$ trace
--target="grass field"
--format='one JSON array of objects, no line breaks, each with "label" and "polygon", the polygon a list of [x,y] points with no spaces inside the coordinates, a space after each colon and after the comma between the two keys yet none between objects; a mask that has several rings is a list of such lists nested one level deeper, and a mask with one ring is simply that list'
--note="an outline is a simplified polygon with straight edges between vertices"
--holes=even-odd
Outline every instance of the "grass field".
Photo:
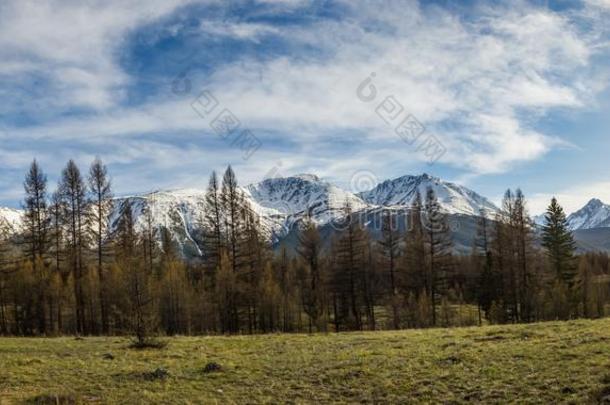
[{"label": "grass field", "polygon": [[[325,403],[334,402],[403,403],[407,402],[458,403],[472,402],[493,403],[599,403],[605,396],[610,402],[610,319],[593,321],[435,330],[314,335],[282,335],[231,337],[181,337],[168,339],[169,345],[163,349],[140,351],[128,348],[128,338],[0,338],[0,403],[213,403]],[[219,371],[203,369],[212,361],[223,368]]]}]

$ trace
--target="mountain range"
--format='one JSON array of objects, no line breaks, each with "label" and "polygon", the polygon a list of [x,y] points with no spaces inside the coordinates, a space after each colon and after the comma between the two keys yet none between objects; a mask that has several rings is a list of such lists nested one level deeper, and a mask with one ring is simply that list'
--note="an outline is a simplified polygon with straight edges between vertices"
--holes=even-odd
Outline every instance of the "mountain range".
[{"label": "mountain range", "polygon": [[[414,176],[409,175],[382,182],[364,192],[352,193],[311,174],[301,174],[293,176],[271,178],[240,188],[243,197],[259,218],[263,234],[275,245],[295,243],[298,223],[308,216],[320,227],[323,236],[330,236],[334,230],[333,223],[344,216],[343,208],[347,203],[375,238],[380,234],[380,214],[385,210],[392,210],[397,214],[401,224],[418,192],[423,200],[429,187],[435,191],[441,208],[448,216],[456,250],[465,253],[470,249],[476,230],[477,217],[483,215],[492,218],[500,211],[490,200],[465,187],[425,174]],[[181,189],[155,192],[149,194],[116,198],[110,226],[116,226],[120,210],[127,200],[131,202],[136,220],[136,226],[142,228],[148,220],[144,214],[149,211],[153,226],[167,228],[185,257],[195,257],[201,254],[197,242],[197,233],[204,225],[205,189]],[[594,198],[585,207],[567,217],[581,250],[599,250],[610,251],[610,207]],[[10,233],[18,232],[22,225],[21,210],[0,207],[0,229]],[[541,216],[535,220],[540,222]]]}]

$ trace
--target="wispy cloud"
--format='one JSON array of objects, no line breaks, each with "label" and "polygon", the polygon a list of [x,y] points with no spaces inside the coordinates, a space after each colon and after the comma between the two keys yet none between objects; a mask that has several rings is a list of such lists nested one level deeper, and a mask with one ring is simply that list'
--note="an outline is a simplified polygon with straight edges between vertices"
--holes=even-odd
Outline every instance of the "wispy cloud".
[{"label": "wispy cloud", "polygon": [[[263,149],[253,161],[239,163],[249,175],[261,175],[281,159],[285,170],[315,171],[344,183],[355,169],[374,169],[380,177],[422,166],[424,160],[381,123],[374,107],[360,103],[355,94],[358,83],[375,71],[375,84],[381,96],[392,95],[449,148],[439,164],[459,170],[463,177],[506,172],[519,163],[536,161],[568,141],[538,127],[537,122],[553,111],[590,110],[609,83],[598,61],[609,49],[601,45],[608,40],[603,18],[607,5],[604,0],[588,0],[581,6],[558,12],[522,1],[502,5],[478,3],[466,13],[414,1],[388,1],[378,4],[365,1],[335,1],[320,10],[320,5],[309,1],[258,1],[256,12],[243,11],[251,2],[237,2],[233,8],[220,1],[117,1],[92,3],[7,1],[0,8],[0,94],[11,101],[0,106],[6,132],[4,139],[20,139],[4,152],[12,168],[23,164],[28,155],[81,155],[87,158],[101,151],[118,166],[152,171],[167,170],[163,183],[183,184],[194,177],[185,171],[214,168],[238,159],[211,138],[208,126],[188,106],[201,89],[210,88],[263,142]],[[131,54],[133,35],[143,28],[160,34],[150,45],[160,54],[175,46],[198,57],[186,62],[191,91],[180,98],[170,91],[175,71],[144,81],[124,65],[128,59],[136,66],[151,63],[144,53]],[[222,45],[227,41],[226,55],[206,57],[208,49]],[[121,179],[125,189],[139,183],[135,180]],[[48,146],[43,151],[35,146],[41,140]],[[143,175],[144,183],[160,179]],[[208,13],[207,6],[223,12]]]}]

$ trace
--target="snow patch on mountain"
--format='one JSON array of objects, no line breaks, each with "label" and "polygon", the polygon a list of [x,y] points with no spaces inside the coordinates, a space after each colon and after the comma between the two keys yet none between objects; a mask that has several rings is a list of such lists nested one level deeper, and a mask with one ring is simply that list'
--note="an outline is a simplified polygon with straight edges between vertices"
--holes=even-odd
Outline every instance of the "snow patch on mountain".
[{"label": "snow patch on mountain", "polygon": [[610,205],[604,204],[600,199],[592,199],[581,209],[569,215],[567,219],[569,228],[572,230],[590,229],[597,228],[610,227]]},{"label": "snow patch on mountain", "polygon": [[531,218],[534,225],[540,226],[544,226],[546,222],[546,214],[544,213],[542,214],[536,215]]},{"label": "snow patch on mountain", "polygon": [[21,231],[23,226],[23,212],[24,211],[10,208],[0,207],[0,234],[5,233],[8,235]]}]

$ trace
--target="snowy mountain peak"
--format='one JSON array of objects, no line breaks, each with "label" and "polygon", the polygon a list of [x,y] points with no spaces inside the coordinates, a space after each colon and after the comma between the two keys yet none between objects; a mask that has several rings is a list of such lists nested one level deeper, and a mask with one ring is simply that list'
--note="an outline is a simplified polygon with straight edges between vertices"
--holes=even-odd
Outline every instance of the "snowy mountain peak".
[{"label": "snowy mountain peak", "polygon": [[590,209],[598,209],[603,206],[605,205],[600,199],[594,198],[593,198],[584,206],[587,207]]},{"label": "snowy mountain peak", "polygon": [[442,208],[449,213],[473,215],[480,215],[481,210],[485,211],[487,216],[493,216],[499,209],[487,199],[466,188],[450,182],[446,182],[437,177],[425,173],[418,176],[407,175],[391,180],[384,181],[371,190],[358,194],[362,199],[370,204],[385,206],[406,206],[412,204],[418,191],[423,201],[429,187],[434,191]]},{"label": "snowy mountain peak", "polygon": [[247,186],[244,191],[254,202],[262,207],[275,210],[284,215],[300,217],[308,214],[312,216],[314,220],[318,219],[322,221],[327,220],[328,210],[340,210],[348,202],[354,210],[364,209],[369,205],[355,195],[325,181],[314,175],[302,174],[290,177],[272,178]]},{"label": "snowy mountain peak", "polygon": [[421,175],[417,176],[403,176],[406,177],[419,178],[420,180],[425,181],[431,181],[437,183],[441,182],[440,178],[435,176],[433,176],[427,173],[422,173]]},{"label": "snowy mountain peak", "polygon": [[567,219],[569,227],[573,230],[598,228],[605,227],[610,227],[610,205],[605,204],[601,200],[594,198],[589,201],[583,208],[570,215]]}]

